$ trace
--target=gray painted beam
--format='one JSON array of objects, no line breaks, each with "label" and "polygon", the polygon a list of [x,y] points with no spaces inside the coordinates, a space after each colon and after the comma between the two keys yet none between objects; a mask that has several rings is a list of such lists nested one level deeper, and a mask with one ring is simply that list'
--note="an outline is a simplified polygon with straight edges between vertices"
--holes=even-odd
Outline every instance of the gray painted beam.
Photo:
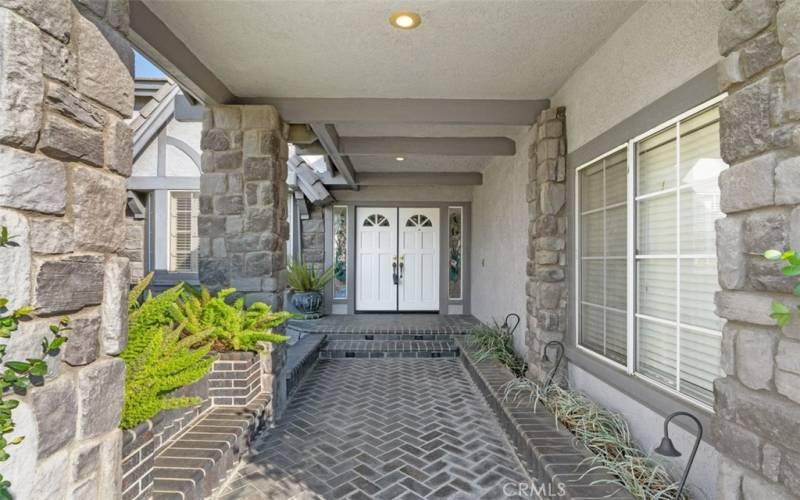
[{"label": "gray painted beam", "polygon": [[339,148],[339,136],[334,125],[315,122],[309,124],[321,144],[336,167],[351,187],[356,188],[357,184],[355,178],[355,170],[349,159],[341,154]]},{"label": "gray painted beam", "polygon": [[348,156],[365,155],[430,155],[453,156],[512,156],[516,154],[515,141],[505,137],[341,137],[339,145],[341,153]]},{"label": "gray painted beam", "polygon": [[362,172],[357,175],[358,184],[362,186],[419,186],[442,185],[482,185],[482,174],[473,172],[441,173],[443,172],[410,172],[406,173],[400,172]]},{"label": "gray painted beam", "polygon": [[141,191],[164,190],[200,190],[200,177],[168,177],[146,176],[134,176],[127,179],[127,189]]},{"label": "gray painted beam", "polygon": [[284,120],[293,123],[304,123],[319,122],[328,123],[351,122],[394,123],[434,123],[457,124],[514,125],[531,125],[541,111],[549,108],[550,104],[549,99],[533,100],[481,100],[459,99],[386,99],[362,98],[265,98],[238,98],[234,101],[239,104],[269,104],[276,107]]},{"label": "gray painted beam", "polygon": [[207,104],[221,104],[230,103],[234,98],[232,93],[188,48],[141,0],[130,0],[130,30],[129,39],[142,53],[179,83],[182,87]]}]

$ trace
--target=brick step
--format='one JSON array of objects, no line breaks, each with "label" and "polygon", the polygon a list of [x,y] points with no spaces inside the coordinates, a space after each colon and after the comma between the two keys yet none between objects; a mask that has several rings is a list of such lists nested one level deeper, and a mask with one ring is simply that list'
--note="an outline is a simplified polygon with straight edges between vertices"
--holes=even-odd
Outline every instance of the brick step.
[{"label": "brick step", "polygon": [[451,358],[459,356],[459,349],[452,340],[385,340],[381,339],[365,340],[341,340],[329,337],[320,352],[320,359],[349,358]]},{"label": "brick step", "polygon": [[157,456],[153,470],[153,500],[170,500],[174,499],[191,500],[211,497],[226,478],[229,472],[239,461],[248,448],[251,438],[266,425],[270,416],[266,410],[270,399],[269,395],[260,395],[248,406],[217,407],[209,412]]},{"label": "brick step", "polygon": [[464,334],[434,333],[343,333],[330,333],[325,335],[328,340],[346,341],[344,340],[393,341],[452,341],[455,335],[460,336]]}]

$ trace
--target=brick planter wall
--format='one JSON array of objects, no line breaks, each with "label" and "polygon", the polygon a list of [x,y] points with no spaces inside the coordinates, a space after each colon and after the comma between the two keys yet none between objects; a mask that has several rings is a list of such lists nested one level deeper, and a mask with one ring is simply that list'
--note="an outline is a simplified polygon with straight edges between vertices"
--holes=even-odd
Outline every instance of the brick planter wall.
[{"label": "brick planter wall", "polygon": [[249,404],[262,390],[260,357],[257,353],[243,352],[230,352],[226,353],[220,353],[209,374],[209,396],[213,405],[218,406],[243,406]]}]

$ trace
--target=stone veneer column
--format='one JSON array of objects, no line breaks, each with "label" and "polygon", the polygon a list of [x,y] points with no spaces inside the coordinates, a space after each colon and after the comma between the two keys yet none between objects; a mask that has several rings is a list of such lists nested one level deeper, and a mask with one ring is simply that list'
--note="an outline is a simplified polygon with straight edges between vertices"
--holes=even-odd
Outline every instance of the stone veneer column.
[{"label": "stone veneer column", "polygon": [[287,218],[288,188],[286,181],[288,149],[286,139],[287,130],[273,106],[217,106],[205,112],[202,139],[202,166],[199,227],[200,245],[200,282],[213,288],[233,287],[247,296],[248,303],[256,300],[270,303],[276,309],[282,308],[283,292],[286,287],[286,242],[289,230]]},{"label": "stone veneer column", "polygon": [[22,445],[7,447],[11,460],[0,463],[0,470],[11,483],[15,498],[118,498],[120,490],[121,431],[117,429],[123,404],[125,365],[117,356],[127,343],[127,319],[128,259],[119,256],[125,236],[125,183],[131,169],[131,131],[123,120],[132,114],[134,85],[132,79],[133,53],[123,35],[128,29],[128,2],[49,0],[0,0],[0,224],[8,227],[17,246],[0,247],[0,296],[9,298],[12,309],[29,303],[37,308],[35,319],[23,322],[8,345],[5,361],[41,355],[41,340],[51,335],[47,326],[69,313],[73,330],[57,358],[49,360],[50,370],[44,385],[30,388],[13,414],[18,427],[12,435],[25,435]]},{"label": "stone veneer column", "polygon": [[567,285],[565,279],[567,219],[566,212],[566,176],[565,107],[549,109],[541,113],[531,130],[531,142],[529,150],[529,180],[527,197],[529,209],[527,281],[527,335],[529,376],[539,381],[545,378],[552,364],[542,361],[545,343],[554,340],[563,341],[566,328]]},{"label": "stone veneer column", "polygon": [[799,301],[790,294],[797,279],[788,279],[779,272],[780,266],[759,256],[765,249],[800,249],[800,0],[725,0],[726,14],[719,31],[719,48],[724,58],[719,64],[720,85],[730,93],[721,106],[721,155],[731,167],[720,176],[721,207],[727,216],[716,223],[721,291],[716,296],[717,313],[726,320],[722,340],[722,366],[725,376],[715,382],[715,418],[711,432],[721,457],[718,481],[718,499],[790,499],[800,495],[800,320],[781,330],[769,316],[773,299],[792,305]]}]

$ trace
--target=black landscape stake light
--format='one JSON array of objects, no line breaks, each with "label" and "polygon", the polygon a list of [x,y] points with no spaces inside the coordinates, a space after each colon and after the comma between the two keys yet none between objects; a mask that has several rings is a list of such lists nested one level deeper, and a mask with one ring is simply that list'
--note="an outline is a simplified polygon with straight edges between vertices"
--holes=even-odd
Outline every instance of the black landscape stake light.
[{"label": "black landscape stake light", "polygon": [[[515,313],[509,313],[505,318],[503,323],[500,327],[507,332],[509,336],[513,336],[514,332],[520,323],[520,316]],[[514,326],[512,329],[510,326],[509,320],[513,317],[515,320]]]},{"label": "black landscape stake light", "polygon": [[557,350],[557,354],[555,364],[551,370],[547,378],[543,388],[547,388],[552,382],[555,376],[562,361],[564,354],[565,349],[563,344],[559,341],[550,341],[545,345],[543,357],[543,361],[548,362],[551,360],[547,353],[550,347],[555,347]]},{"label": "black landscape stake light", "polygon": [[676,499],[679,499],[684,489],[686,481],[701,440],[703,432],[703,427],[699,420],[693,415],[687,412],[681,411],[677,411],[666,417],[664,424],[664,434],[661,443],[654,451],[662,456],[673,457],[678,457],[682,455],[675,447],[668,434],[668,427],[671,420],[678,416],[685,416],[693,420],[697,427],[697,432],[696,439],[682,477],[677,492]]}]

